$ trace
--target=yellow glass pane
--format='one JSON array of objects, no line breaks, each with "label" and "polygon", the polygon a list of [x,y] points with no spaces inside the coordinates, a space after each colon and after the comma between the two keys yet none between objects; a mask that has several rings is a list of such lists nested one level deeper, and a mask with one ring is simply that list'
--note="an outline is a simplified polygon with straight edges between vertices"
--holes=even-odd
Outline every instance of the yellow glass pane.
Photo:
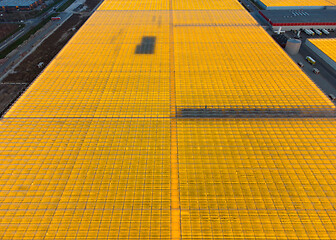
[{"label": "yellow glass pane", "polygon": [[332,39],[310,39],[308,40],[312,43],[324,53],[334,61],[336,62],[336,39],[334,38]]},{"label": "yellow glass pane", "polygon": [[127,120],[123,119],[113,120],[94,120],[90,119],[74,120],[24,120],[2,120],[0,125],[1,129],[0,165],[1,179],[1,229],[0,238],[5,239],[39,239],[70,238],[82,236],[89,239],[89,236],[116,238],[156,238],[162,235],[166,239],[170,238],[170,133],[169,120]]},{"label": "yellow glass pane", "polygon": [[334,207],[336,203],[335,167],[334,160],[336,156],[334,105],[300,69],[236,0],[213,1],[199,0],[159,0],[106,0],[9,110],[0,121],[0,239],[237,239],[331,239],[336,235]]},{"label": "yellow glass pane", "polygon": [[335,120],[305,119],[262,119],[222,120],[182,119],[177,122],[179,165],[180,196],[181,212],[181,230],[182,238],[209,238],[213,239],[222,238],[259,238],[266,239],[286,237],[292,239],[332,238],[336,233],[334,222],[336,219],[333,210],[336,199],[334,177],[336,170],[333,160],[336,156],[335,145],[332,141],[325,140],[335,138],[335,131],[331,130],[335,125]]}]

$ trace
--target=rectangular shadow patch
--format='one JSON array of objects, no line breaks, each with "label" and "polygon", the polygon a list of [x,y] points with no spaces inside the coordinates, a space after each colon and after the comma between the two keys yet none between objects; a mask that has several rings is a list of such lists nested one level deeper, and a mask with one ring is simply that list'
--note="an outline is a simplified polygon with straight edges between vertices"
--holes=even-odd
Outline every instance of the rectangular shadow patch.
[{"label": "rectangular shadow patch", "polygon": [[142,38],[141,44],[137,45],[136,47],[135,54],[154,54],[155,47],[156,37],[153,37],[147,36]]}]

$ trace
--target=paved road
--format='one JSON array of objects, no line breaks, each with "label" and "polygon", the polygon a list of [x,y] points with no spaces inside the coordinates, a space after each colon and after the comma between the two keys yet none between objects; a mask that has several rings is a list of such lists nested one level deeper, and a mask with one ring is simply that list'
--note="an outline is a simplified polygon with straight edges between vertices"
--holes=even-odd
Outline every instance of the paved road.
[{"label": "paved road", "polygon": [[[296,62],[301,62],[305,65],[302,69],[302,71],[306,73],[307,76],[315,82],[323,92],[327,95],[331,93],[335,95],[336,93],[336,79],[334,75],[322,64],[317,61],[317,63],[313,66],[306,61],[305,58],[307,56],[311,56],[315,59],[316,59],[314,55],[309,51],[307,47],[303,45],[300,50],[299,54],[290,57]],[[314,74],[312,70],[314,69],[312,68],[317,68],[321,71],[319,75]]]},{"label": "paved road", "polygon": [[16,40],[21,37],[30,30],[37,25],[45,18],[56,11],[52,10],[59,7],[67,1],[68,0],[63,0],[48,11],[43,14],[42,15],[32,19],[30,19],[24,22],[25,26],[25,27],[18,32],[14,34],[3,42],[1,43],[0,50],[1,51],[4,49]]},{"label": "paved road", "polygon": [[242,5],[250,12],[258,11],[259,9],[255,6],[253,2],[251,2],[248,0],[239,0]]},{"label": "paved road", "polygon": [[[10,69],[14,69],[16,65],[18,65],[24,58],[27,55],[37,47],[39,46],[42,41],[50,35],[69,18],[70,18],[75,11],[77,11],[78,6],[85,3],[86,0],[77,0],[64,11],[65,12],[60,13],[61,20],[57,21],[50,21],[41,29],[30,38],[29,41],[21,45],[17,48],[15,53],[12,52],[4,63],[0,67],[0,82],[6,77]],[[90,12],[92,13],[98,8],[102,1]]]},{"label": "paved road", "polygon": [[248,10],[251,15],[260,25],[266,29],[270,27],[270,26],[264,17],[262,17],[259,13],[259,8],[252,2],[248,0],[240,0],[241,4]]},{"label": "paved road", "polygon": [[[302,70],[322,89],[327,95],[331,93],[336,96],[336,73],[327,66],[323,64],[319,61],[319,57],[314,53],[304,44],[307,38],[312,38],[312,37],[308,36],[304,33],[301,33],[302,41],[302,45],[299,54],[290,57],[296,62],[301,61],[305,65]],[[317,60],[316,64],[313,66],[308,63],[305,59],[306,56],[310,56]],[[313,38],[324,38],[335,37],[336,32],[332,32],[329,36],[324,35],[320,36],[314,36]],[[312,71],[313,68],[317,68],[321,71],[319,75],[314,74]],[[295,33],[291,32],[287,32],[284,34],[288,37],[293,38]]]},{"label": "paved road", "polygon": [[[30,38],[29,41],[21,45],[17,48],[15,53],[10,55],[6,62],[3,63],[0,67],[0,75],[2,75],[6,72],[18,62],[18,60],[22,60],[25,55],[26,55],[35,48],[47,37],[52,33],[69,18],[72,14],[72,12],[63,12],[59,15],[62,19],[58,21],[52,21],[48,22],[45,26],[36,33],[34,34],[33,38]],[[6,76],[4,74],[4,76],[2,78]]]}]

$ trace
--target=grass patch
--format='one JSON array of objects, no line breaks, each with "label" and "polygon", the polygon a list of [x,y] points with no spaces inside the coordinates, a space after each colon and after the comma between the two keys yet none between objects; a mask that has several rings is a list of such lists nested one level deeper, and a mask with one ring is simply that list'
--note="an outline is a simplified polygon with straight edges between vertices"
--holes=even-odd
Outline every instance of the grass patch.
[{"label": "grass patch", "polygon": [[35,33],[41,28],[48,22],[49,22],[51,17],[57,16],[59,14],[52,14],[47,17],[47,18],[40,22],[40,23],[30,30],[20,38],[18,39],[6,48],[0,52],[0,59],[2,59],[6,57],[9,53],[15,49],[21,44],[28,39],[29,39],[29,37]]},{"label": "grass patch", "polygon": [[66,2],[56,10],[58,12],[62,12],[67,8],[74,2],[77,0],[69,0]]}]

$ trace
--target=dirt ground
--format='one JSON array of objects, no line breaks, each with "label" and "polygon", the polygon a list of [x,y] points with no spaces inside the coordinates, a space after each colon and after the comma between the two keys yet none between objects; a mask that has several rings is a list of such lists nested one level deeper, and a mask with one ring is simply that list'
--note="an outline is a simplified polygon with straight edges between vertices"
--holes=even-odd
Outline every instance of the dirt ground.
[{"label": "dirt ground", "polygon": [[90,11],[94,9],[101,0],[86,0],[85,4],[87,7],[86,11]]},{"label": "dirt ground", "polygon": [[15,31],[19,28],[19,25],[18,24],[8,23],[0,23],[0,42],[9,35]]},{"label": "dirt ground", "polygon": [[1,83],[0,86],[0,115],[3,115],[5,110],[7,109],[7,106],[9,106],[14,103],[18,96],[20,96],[22,92],[25,88],[25,85],[21,84],[5,84]]},{"label": "dirt ground", "polygon": [[1,12],[2,16],[0,19],[0,21],[17,21],[29,19],[34,17],[41,11],[39,10],[33,10],[29,11],[4,12]]},{"label": "dirt ground", "polygon": [[61,26],[50,36],[45,40],[41,44],[36,50],[25,59],[21,63],[18,67],[15,68],[14,73],[10,74],[4,79],[0,85],[0,117],[30,84],[39,75],[43,68],[38,68],[38,63],[43,62],[45,67],[51,61],[76,32],[71,29],[75,28],[77,31],[84,23],[88,17],[80,14],[74,14]]},{"label": "dirt ground", "polygon": [[38,75],[43,69],[37,66],[40,62],[44,62],[44,66],[46,66],[62,48],[74,34],[76,31],[72,31],[72,27],[77,29],[85,22],[87,18],[83,18],[80,14],[74,14],[59,28],[40,45],[34,52],[24,59],[20,65],[14,69],[15,73],[10,74],[1,82],[6,83],[31,83]]}]

